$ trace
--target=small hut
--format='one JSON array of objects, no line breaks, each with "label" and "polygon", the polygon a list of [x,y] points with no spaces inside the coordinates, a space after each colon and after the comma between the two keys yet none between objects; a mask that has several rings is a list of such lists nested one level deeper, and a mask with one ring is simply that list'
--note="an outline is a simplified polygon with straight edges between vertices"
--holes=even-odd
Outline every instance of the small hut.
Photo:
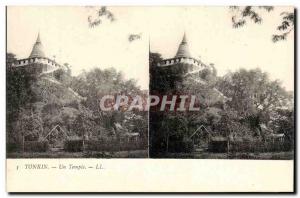
[{"label": "small hut", "polygon": [[215,136],[210,138],[209,146],[209,150],[210,152],[219,153],[223,153],[228,152],[229,141],[228,138],[221,136]]},{"label": "small hut", "polygon": [[53,150],[58,149],[62,149],[64,145],[64,141],[68,138],[68,136],[64,129],[59,125],[55,125],[42,140],[45,141],[46,139],[49,143],[51,149]]},{"label": "small hut", "polygon": [[272,133],[268,135],[268,139],[272,141],[273,143],[276,142],[284,142],[285,136],[285,134],[283,133],[278,134]]},{"label": "small hut", "polygon": [[208,144],[210,140],[211,132],[211,131],[207,129],[204,125],[202,125],[196,129],[189,138],[190,139],[192,140],[194,145],[199,147],[206,148],[208,147]]}]

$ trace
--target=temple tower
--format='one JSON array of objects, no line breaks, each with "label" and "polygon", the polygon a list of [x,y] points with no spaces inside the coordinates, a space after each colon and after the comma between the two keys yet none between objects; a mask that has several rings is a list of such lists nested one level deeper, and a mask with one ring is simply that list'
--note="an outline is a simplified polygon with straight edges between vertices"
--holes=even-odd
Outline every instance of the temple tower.
[{"label": "temple tower", "polygon": [[168,83],[169,83],[170,87],[174,87],[176,83],[181,81],[182,80],[187,76],[193,76],[197,77],[194,79],[199,79],[199,75],[202,70],[207,69],[211,70],[212,68],[208,65],[205,64],[201,62],[201,60],[194,58],[190,53],[188,40],[186,34],[184,33],[181,43],[179,44],[177,52],[174,58],[166,59],[165,59],[157,64],[157,68],[160,72],[165,78]]},{"label": "temple tower", "polygon": [[30,55],[29,58],[41,57],[45,57],[44,49],[42,44],[41,42],[40,35],[38,32],[38,36],[36,41],[33,47]]},{"label": "temple tower", "polygon": [[68,69],[66,67],[59,64],[54,60],[50,58],[45,55],[43,45],[41,41],[40,35],[39,32],[37,38],[32,48],[32,50],[28,58],[22,59],[20,59],[16,61],[12,64],[12,69],[24,69],[33,73],[34,74],[48,73],[52,73],[58,70],[64,70]]},{"label": "temple tower", "polygon": [[175,58],[187,57],[191,57],[188,44],[187,41],[186,35],[185,32],[182,40],[182,41],[179,46],[176,54]]}]

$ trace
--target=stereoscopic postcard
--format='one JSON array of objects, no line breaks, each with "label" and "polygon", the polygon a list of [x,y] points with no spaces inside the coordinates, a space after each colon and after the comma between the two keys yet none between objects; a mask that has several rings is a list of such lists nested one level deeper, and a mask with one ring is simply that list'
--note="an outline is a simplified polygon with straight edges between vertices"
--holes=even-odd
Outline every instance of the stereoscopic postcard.
[{"label": "stereoscopic postcard", "polygon": [[6,6],[6,138],[7,192],[290,192],[294,192],[295,128],[295,103],[294,99],[295,63],[294,51],[295,39],[295,16],[294,7],[282,6],[152,6]]}]

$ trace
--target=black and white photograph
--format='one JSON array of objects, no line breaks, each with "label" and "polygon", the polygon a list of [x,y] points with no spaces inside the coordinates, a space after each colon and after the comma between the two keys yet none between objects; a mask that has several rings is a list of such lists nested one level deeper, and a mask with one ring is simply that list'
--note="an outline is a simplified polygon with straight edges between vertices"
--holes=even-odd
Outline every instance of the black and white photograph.
[{"label": "black and white photograph", "polygon": [[[157,158],[188,158],[211,159],[281,159],[292,160],[294,155],[294,26],[294,7],[252,6],[231,6],[224,7],[158,8],[156,29],[150,33],[150,95],[168,95],[167,101],[173,102],[173,107],[168,103],[166,109],[162,111],[163,102],[159,103],[159,108],[153,107],[150,111],[149,123],[150,133],[150,157]],[[193,102],[197,108],[189,108]]]},{"label": "black and white photograph", "polygon": [[295,192],[297,68],[296,25],[297,9],[295,5],[262,4],[228,5],[175,5],[103,4],[99,2],[92,4],[77,1],[81,4],[5,5],[5,42],[3,76],[4,103],[3,136],[4,158],[6,162],[6,192],[52,192],[173,193],[224,193],[247,192],[251,193],[270,192]]},{"label": "black and white photograph", "polygon": [[[85,6],[81,7],[19,7],[9,6],[7,10],[7,52],[6,57],[7,79],[6,83],[7,119],[7,158],[148,158],[148,111],[126,111],[118,107],[111,111],[103,111],[100,107],[100,101],[103,96],[111,94],[115,96],[124,95],[133,96],[137,95],[146,97],[148,93],[148,60],[148,42],[147,38],[142,37],[135,27],[134,15],[140,14],[136,8],[123,8],[115,7],[111,9],[104,6],[100,7]],[[132,25],[132,28],[123,28],[128,25]],[[127,11],[133,12],[128,15]]]}]

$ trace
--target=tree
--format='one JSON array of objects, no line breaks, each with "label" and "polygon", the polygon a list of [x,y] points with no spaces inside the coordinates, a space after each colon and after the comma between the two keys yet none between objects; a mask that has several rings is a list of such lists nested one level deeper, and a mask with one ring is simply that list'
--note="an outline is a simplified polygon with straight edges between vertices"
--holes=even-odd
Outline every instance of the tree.
[{"label": "tree", "polygon": [[165,151],[168,152],[170,142],[179,141],[181,142],[185,139],[183,138],[187,138],[188,130],[187,121],[185,117],[183,116],[177,115],[165,114],[165,116],[161,123],[161,127],[159,131],[160,131],[162,139],[158,140],[165,144]]},{"label": "tree", "polygon": [[[96,68],[88,72],[84,72],[79,76],[74,78],[71,84],[72,88],[81,95],[87,99],[80,104],[80,111],[82,115],[76,119],[79,119],[75,123],[76,127],[79,122],[78,130],[74,129],[79,134],[83,131],[93,133],[94,135],[99,133],[99,128],[104,128],[108,131],[113,131],[116,123],[121,123],[128,121],[127,127],[132,124],[136,124],[141,130],[146,127],[148,118],[146,114],[141,116],[144,122],[139,122],[142,120],[136,118],[140,116],[140,112],[130,112],[135,115],[127,121],[126,116],[127,112],[116,110],[108,111],[104,111],[100,109],[100,102],[101,98],[105,95],[111,95],[116,96],[122,94],[129,96],[133,96],[138,95],[143,93],[137,85],[136,86],[136,81],[132,79],[126,80],[121,72],[119,72],[112,68],[102,70],[98,68]],[[136,129],[130,127],[126,129],[130,132],[132,132]],[[145,136],[145,131],[141,132],[139,129],[138,132],[143,136]],[[118,136],[118,133],[109,133],[113,136]]]},{"label": "tree", "polygon": [[276,131],[278,133],[282,133],[286,135],[287,139],[292,142],[294,139],[294,132],[295,128],[294,123],[294,110],[290,109],[277,109],[277,111],[272,115],[271,120],[271,126],[275,132]]},{"label": "tree", "polygon": [[239,71],[225,75],[218,83],[218,87],[221,92],[226,96],[232,100],[228,103],[230,107],[234,109],[238,112],[239,116],[246,117],[254,114],[258,115],[268,120],[269,113],[275,110],[281,108],[285,108],[292,100],[292,96],[283,88],[278,80],[273,81],[269,80],[267,73],[262,72],[260,69],[254,69],[250,70],[240,69]]},{"label": "tree", "polygon": [[163,92],[169,89],[167,81],[163,72],[157,68],[157,64],[163,60],[162,56],[158,53],[154,53],[150,52],[149,55],[149,68],[150,86],[150,90],[151,94],[158,94],[154,92]]},{"label": "tree", "polygon": [[[275,8],[272,6],[256,6],[258,7],[250,6],[231,6],[230,9],[233,12],[232,17],[232,22],[233,28],[238,28],[242,27],[251,21],[257,24],[261,24],[263,21],[263,19],[260,13],[261,10],[264,10],[268,12],[270,12]],[[278,33],[274,33],[272,36],[272,41],[275,42],[282,40],[286,40],[287,36],[292,32],[294,31],[294,12],[283,12],[281,13],[282,19],[281,24],[278,25],[277,28]]]},{"label": "tree", "polygon": [[7,69],[11,69],[12,63],[14,63],[17,59],[16,60],[16,55],[12,53],[6,53],[6,67]]},{"label": "tree", "polygon": [[6,82],[6,112],[7,134],[7,141],[16,143],[19,139],[17,129],[17,124],[19,120],[19,116],[24,114],[21,112],[25,109],[32,110],[32,104],[36,101],[37,97],[34,93],[31,87],[32,83],[36,82],[36,77],[29,72],[25,70],[17,70],[10,67],[15,60],[15,55],[11,53],[7,53],[7,59]]}]

